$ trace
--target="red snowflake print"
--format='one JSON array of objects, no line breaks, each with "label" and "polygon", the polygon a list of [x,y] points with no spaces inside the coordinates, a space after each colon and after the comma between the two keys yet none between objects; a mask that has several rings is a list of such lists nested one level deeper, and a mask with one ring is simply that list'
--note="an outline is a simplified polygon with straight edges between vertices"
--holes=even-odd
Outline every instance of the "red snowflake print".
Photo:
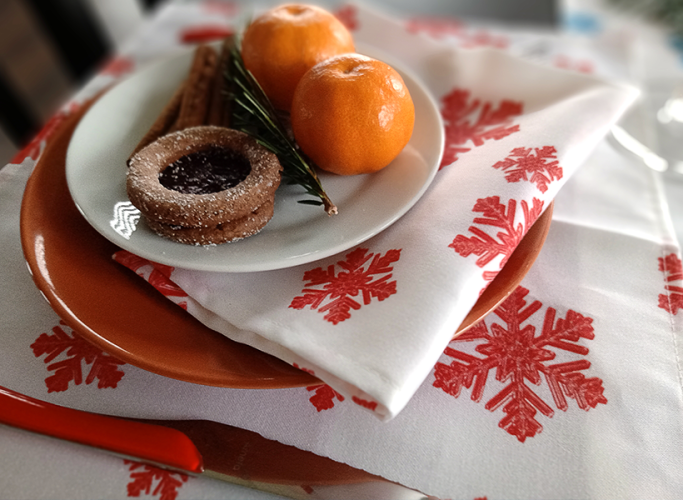
[{"label": "red snowflake print", "polygon": [[563,170],[558,161],[555,148],[551,146],[546,146],[538,148],[526,148],[522,147],[513,149],[507,158],[494,164],[493,168],[499,169],[505,172],[505,179],[510,183],[524,181],[528,181],[534,184],[544,194],[547,190],[549,184],[553,181],[562,179],[563,175]]},{"label": "red snowflake print", "polygon": [[407,31],[414,34],[419,33],[424,33],[436,39],[440,39],[449,36],[461,36],[465,30],[465,24],[460,20],[452,18],[442,18],[426,17],[414,17],[406,21],[406,27]]},{"label": "red snowflake print", "polygon": [[350,31],[356,31],[359,27],[357,8],[352,5],[345,5],[334,12],[335,17]]},{"label": "red snowflake print", "polygon": [[[62,392],[68,390],[70,381],[79,386],[83,381],[83,364],[91,366],[84,382],[89,385],[97,378],[97,388],[115,388],[125,373],[118,368],[125,363],[105,353],[75,334],[71,335],[65,331],[66,325],[62,323],[52,329],[52,335],[43,332],[31,346],[35,357],[46,356],[43,360],[47,367],[53,374],[44,380],[49,392]],[[63,354],[62,359],[51,363],[58,357]]]},{"label": "red snowflake print", "polygon": [[[319,412],[330,409],[334,407],[334,400],[336,399],[340,402],[344,401],[344,397],[333,389],[331,386],[324,384],[318,384],[306,387],[307,392],[314,391],[314,393],[309,400],[317,410]],[[316,375],[313,370],[299,366],[297,363],[293,363],[294,367],[312,375]]]},{"label": "red snowflake print", "polygon": [[234,2],[221,0],[205,0],[201,3],[202,7],[207,13],[229,17],[235,16],[239,10],[238,4]]},{"label": "red snowflake print", "polygon": [[205,25],[195,26],[183,29],[179,34],[180,43],[187,44],[207,43],[218,40],[222,40],[229,36],[234,34],[234,30],[231,28],[224,25],[216,24],[209,24]]},{"label": "red snowflake print", "polygon": [[483,29],[471,28],[461,21],[453,18],[416,17],[409,19],[406,23],[406,28],[409,33],[424,33],[437,40],[449,37],[455,38],[461,47],[465,48],[484,47],[492,47],[502,49],[507,48],[510,44],[508,37],[501,35],[497,35]]},{"label": "red snowflake print", "polygon": [[453,341],[451,345],[460,342],[478,342],[475,351],[484,357],[479,357],[449,346],[444,353],[454,360],[449,364],[439,362],[436,366],[434,386],[457,398],[463,388],[471,389],[471,400],[478,402],[482,400],[489,373],[495,369],[495,378],[504,387],[486,403],[485,408],[493,412],[502,406],[505,416],[498,425],[521,442],[542,432],[542,426],[535,418],[538,412],[549,418],[554,415],[552,408],[533,390],[530,384],[538,386],[544,377],[556,407],[565,412],[568,408],[567,398],[575,400],[579,408],[586,410],[608,402],[603,393],[602,379],[594,377],[588,378],[582,372],[591,367],[590,361],[577,359],[551,364],[558,351],[570,356],[586,356],[590,350],[578,343],[582,339],[594,339],[592,319],[569,309],[565,318],[556,319],[556,310],[550,307],[546,309],[541,332],[538,336],[534,325],[524,323],[543,307],[539,300],[527,305],[525,298],[529,290],[519,286],[494,312],[506,326],[492,322],[489,329],[484,320]]},{"label": "red snowflake print", "polygon": [[309,485],[302,485],[301,487],[304,491],[305,493],[309,495],[314,493],[314,489]]},{"label": "red snowflake print", "polygon": [[[294,298],[288,307],[301,310],[307,306],[313,309],[325,314],[324,319],[335,325],[350,318],[350,310],[359,310],[362,305],[351,297],[362,295],[364,305],[368,305],[374,297],[381,302],[396,292],[396,281],[389,281],[394,267],[390,266],[400,258],[400,250],[389,250],[383,257],[379,254],[368,253],[368,249],[359,248],[345,255],[347,260],[336,262],[343,269],[336,275],[334,264],[325,269],[319,267],[304,273],[303,280],[308,282],[302,291],[303,295]],[[312,288],[310,287],[322,286],[322,288]],[[322,305],[327,300],[326,304]]]},{"label": "red snowflake print", "polygon": [[[659,295],[659,307],[667,311],[672,314],[677,314],[679,310],[683,309],[683,264],[680,257],[673,253],[659,259],[659,270],[664,274],[665,280],[665,289],[667,293]],[[681,286],[670,284],[676,281],[681,282]]]},{"label": "red snowflake print", "polygon": [[110,77],[118,78],[132,71],[134,67],[134,63],[132,59],[123,56],[119,56],[112,59],[104,66],[100,72],[101,75],[112,76]]},{"label": "red snowflake print", "polygon": [[[140,497],[142,494],[147,495],[158,496],[159,500],[176,500],[179,488],[188,481],[188,476],[183,473],[162,469],[157,467],[128,460],[124,460],[124,463],[129,466],[130,476],[131,481],[127,484],[127,497]],[[152,488],[156,482],[156,487]]]},{"label": "red snowflake print", "polygon": [[458,160],[458,155],[470,151],[469,143],[476,147],[481,146],[488,140],[500,140],[520,130],[519,125],[513,124],[513,118],[522,114],[523,106],[521,102],[502,100],[496,108],[491,102],[483,102],[479,99],[471,99],[469,90],[456,88],[442,98],[442,115],[445,127],[446,144],[440,168],[449,165]]},{"label": "red snowflake print", "polygon": [[352,396],[352,401],[357,404],[372,411],[375,411],[377,406],[377,402],[364,400],[356,396]]},{"label": "red snowflake print", "polygon": [[34,160],[37,160],[45,143],[50,139],[66,118],[78,110],[79,105],[74,102],[64,109],[52,116],[46,123],[38,134],[23,148],[15,155],[11,161],[12,164],[20,164],[29,157]]},{"label": "red snowflake print", "polygon": [[594,65],[591,61],[587,60],[576,60],[569,57],[561,54],[556,56],[553,63],[555,67],[579,72],[587,74],[592,74],[594,71]]},{"label": "red snowflake print", "polygon": [[[512,253],[528,230],[541,214],[544,202],[534,197],[531,208],[524,199],[521,203],[524,222],[515,223],[517,201],[510,199],[507,206],[501,203],[498,195],[477,200],[473,209],[474,213],[481,213],[482,217],[474,217],[473,224],[496,227],[501,229],[494,238],[481,229],[473,225],[468,228],[474,236],[457,235],[449,246],[455,250],[461,257],[468,257],[475,254],[478,258],[476,263],[479,267],[483,267],[497,257],[502,256],[499,269],[503,267]],[[498,272],[484,273],[485,280],[490,281]]]},{"label": "red snowflake print", "polygon": [[475,31],[470,31],[461,39],[461,46],[464,48],[485,47],[489,47],[501,49],[504,49],[508,47],[510,42],[508,38],[505,36],[493,34],[486,30],[473,30]]},{"label": "red snowflake print", "polygon": [[309,400],[317,410],[319,412],[333,408],[335,404],[334,402],[335,398],[340,402],[344,402],[344,397],[328,385],[307,386],[307,391],[315,391]]},{"label": "red snowflake print", "polygon": [[[174,297],[179,298],[183,298],[188,297],[187,293],[183,290],[174,282],[169,278],[174,269],[174,267],[155,263],[124,250],[115,253],[113,257],[115,261],[135,272],[141,277],[147,280],[151,285],[168,298]],[[187,311],[187,301],[173,301]]]}]

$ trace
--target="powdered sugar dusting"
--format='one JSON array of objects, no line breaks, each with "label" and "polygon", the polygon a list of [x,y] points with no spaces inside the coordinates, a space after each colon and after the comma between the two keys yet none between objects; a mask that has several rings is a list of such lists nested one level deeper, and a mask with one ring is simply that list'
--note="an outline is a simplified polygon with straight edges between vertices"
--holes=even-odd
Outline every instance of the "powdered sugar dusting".
[{"label": "powdered sugar dusting", "polygon": [[[267,201],[272,203],[275,192],[280,183],[281,167],[276,156],[258,144],[255,140],[240,132],[224,128],[207,126],[190,128],[162,137],[142,150],[131,159],[127,180],[127,190],[130,199],[148,220],[156,221],[167,226],[174,225],[186,228],[210,228],[248,216]],[[159,174],[168,166],[182,157],[209,147],[225,148],[245,157],[251,165],[251,170],[245,179],[233,187],[212,193],[190,194],[166,188],[159,182]]]}]

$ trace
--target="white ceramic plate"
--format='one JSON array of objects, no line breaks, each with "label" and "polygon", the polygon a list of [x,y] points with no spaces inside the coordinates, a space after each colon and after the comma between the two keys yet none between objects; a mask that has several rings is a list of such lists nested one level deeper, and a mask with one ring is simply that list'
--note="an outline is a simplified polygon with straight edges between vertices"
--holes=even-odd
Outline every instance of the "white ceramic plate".
[{"label": "white ceramic plate", "polygon": [[[259,234],[239,241],[216,246],[201,247],[180,244],[160,237],[151,231],[128,200],[125,189],[126,159],[160,112],[188,71],[193,52],[188,52],[157,63],[135,74],[106,93],[88,112],[76,129],[69,146],[66,163],[66,176],[71,195],[81,213],[96,230],[119,247],[156,262],[181,268],[223,272],[246,272],[279,269],[307,263],[347,250],[384,230],[409,210],[424,193],[437,172],[444,146],[444,132],[438,107],[422,84],[393,61],[388,61],[403,77],[415,104],[415,126],[411,140],[404,150],[388,167],[374,174],[346,177],[322,173],[320,178],[324,188],[339,210],[339,215],[329,217],[321,207],[299,204],[296,200],[311,199],[299,186],[281,186],[276,195],[274,217]],[[363,48],[364,53],[378,58],[387,59],[368,48]]]}]

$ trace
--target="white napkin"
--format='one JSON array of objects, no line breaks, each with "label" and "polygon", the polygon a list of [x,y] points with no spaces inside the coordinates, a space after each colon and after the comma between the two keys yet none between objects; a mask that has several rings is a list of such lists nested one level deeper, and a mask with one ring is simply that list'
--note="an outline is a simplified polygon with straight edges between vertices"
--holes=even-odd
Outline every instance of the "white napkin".
[{"label": "white napkin", "polygon": [[581,74],[535,65],[491,48],[459,49],[447,41],[435,41],[410,24],[402,24],[366,9],[353,6],[343,10],[357,42],[372,45],[409,65],[439,101],[446,129],[446,147],[441,171],[421,201],[393,226],[361,245],[322,261],[281,270],[255,273],[216,273],[164,267],[167,277],[187,293],[186,310],[206,325],[236,341],[246,343],[311,372],[342,394],[387,420],[399,413],[427,375],[488,282],[495,276],[524,234],[636,96],[635,90]]}]

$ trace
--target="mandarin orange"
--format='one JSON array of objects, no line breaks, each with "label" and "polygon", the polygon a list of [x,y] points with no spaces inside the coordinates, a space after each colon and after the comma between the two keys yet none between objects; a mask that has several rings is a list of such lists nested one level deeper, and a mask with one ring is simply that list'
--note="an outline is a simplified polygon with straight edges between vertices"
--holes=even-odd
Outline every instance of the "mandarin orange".
[{"label": "mandarin orange", "polygon": [[408,89],[399,73],[386,63],[358,54],[345,54],[330,58],[316,65],[302,77],[296,89],[291,110],[291,120],[294,137],[304,153],[323,170],[342,175],[350,175],[372,173],[385,167],[404,149],[412,134],[415,117],[414,105]]},{"label": "mandarin orange", "polygon": [[316,64],[330,57],[355,50],[352,35],[342,23],[331,13],[317,6],[301,4],[286,4],[272,9],[257,17],[245,30],[242,41],[241,53],[245,66],[254,76],[276,108],[289,111],[296,86],[304,73]]}]

